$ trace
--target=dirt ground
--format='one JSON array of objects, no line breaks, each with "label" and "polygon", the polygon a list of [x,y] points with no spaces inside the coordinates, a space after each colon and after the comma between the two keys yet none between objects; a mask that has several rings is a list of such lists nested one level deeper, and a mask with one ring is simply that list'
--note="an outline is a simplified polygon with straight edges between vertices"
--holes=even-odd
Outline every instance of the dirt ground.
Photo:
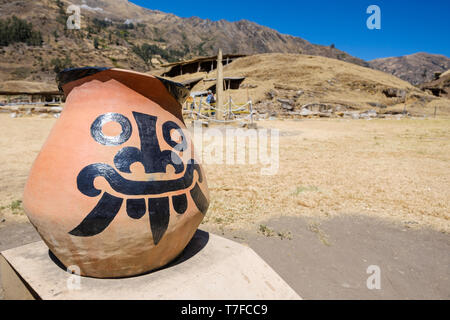
[{"label": "dirt ground", "polygon": [[[401,299],[450,299],[450,238],[447,234],[438,232],[429,228],[413,229],[373,217],[357,215],[346,215],[332,218],[322,219],[295,217],[286,217],[274,218],[263,222],[258,229],[253,230],[221,228],[211,224],[204,225],[202,229],[225,237],[250,247],[257,253],[304,299]],[[16,247],[40,240],[39,236],[30,223],[12,223],[0,227],[0,251]],[[367,283],[369,266],[378,266],[380,270],[380,290],[368,290]],[[0,284],[0,301],[2,298],[2,289]]]},{"label": "dirt ground", "polygon": [[[220,234],[232,240],[248,245],[256,252],[304,299],[350,299],[354,300],[391,299],[450,299],[450,237],[446,234],[437,232],[428,228],[413,229],[373,217],[358,215],[345,215],[324,219],[296,217],[283,217],[270,219],[262,224],[263,230],[254,231],[232,230],[225,228],[222,233],[216,228],[206,227],[208,231]],[[378,266],[380,270],[380,289],[368,290],[367,283],[369,266]]]},{"label": "dirt ground", "polygon": [[[261,165],[205,165],[212,201],[208,214],[201,228],[248,244],[273,266],[291,286],[306,298],[432,298],[449,298],[450,202],[450,119],[360,120],[328,119],[296,121],[259,121],[259,128],[276,128],[280,130],[280,166],[278,174],[271,176],[260,175]],[[21,206],[22,193],[29,169],[46,138],[55,120],[34,117],[13,119],[7,114],[0,114],[0,121],[4,133],[0,138],[0,248],[5,249],[36,239]],[[380,266],[387,278],[383,278],[385,291],[368,292],[361,279],[367,279],[366,264]]]}]

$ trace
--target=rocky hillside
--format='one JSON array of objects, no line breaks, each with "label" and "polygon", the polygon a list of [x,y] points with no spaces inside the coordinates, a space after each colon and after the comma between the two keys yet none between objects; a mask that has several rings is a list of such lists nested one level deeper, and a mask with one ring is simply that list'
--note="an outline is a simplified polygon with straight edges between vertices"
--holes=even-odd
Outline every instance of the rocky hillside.
[{"label": "rocky hillside", "polygon": [[[12,81],[52,83],[56,72],[64,68],[70,67],[92,65],[120,67],[142,71],[152,70],[163,63],[199,56],[214,55],[220,46],[226,53],[252,54],[269,52],[298,53],[325,56],[367,66],[365,61],[351,56],[333,47],[326,47],[312,44],[300,38],[281,34],[276,31],[245,20],[236,22],[203,20],[198,18],[181,18],[174,15],[142,8],[125,0],[83,0],[79,1],[59,0],[0,0],[0,31],[8,34],[29,27],[29,32],[15,35],[0,47],[0,82],[4,85]],[[81,30],[67,30],[66,23],[68,16],[66,10],[70,4],[81,4]],[[11,21],[13,16],[17,16],[18,20]]]},{"label": "rocky hillside", "polygon": [[[352,111],[366,112],[370,110],[380,114],[395,114],[432,115],[436,106],[441,114],[450,114],[450,105],[448,99],[436,97],[430,93],[425,92],[407,82],[387,73],[345,62],[318,56],[291,54],[261,54],[239,59],[224,67],[224,76],[229,77],[246,77],[245,81],[241,85],[239,89],[226,91],[226,99],[230,95],[235,103],[244,104],[249,98],[253,100],[256,109],[261,113],[266,114],[289,115],[303,112],[306,106],[313,109],[323,109],[332,108],[343,112]],[[216,78],[216,71],[208,73],[200,73],[176,77],[175,80],[180,82],[197,78]],[[206,81],[194,86],[193,91],[203,91],[209,89],[214,82]]]},{"label": "rocky hillside", "polygon": [[430,82],[424,83],[420,85],[420,88],[425,91],[429,93],[434,95],[434,96],[450,98],[450,70],[440,75],[439,78]]},{"label": "rocky hillside", "polygon": [[435,73],[442,73],[450,69],[450,58],[442,55],[436,55],[425,53],[417,53],[411,55],[396,57],[376,59],[369,62],[372,68],[392,74],[415,85],[435,80]]}]

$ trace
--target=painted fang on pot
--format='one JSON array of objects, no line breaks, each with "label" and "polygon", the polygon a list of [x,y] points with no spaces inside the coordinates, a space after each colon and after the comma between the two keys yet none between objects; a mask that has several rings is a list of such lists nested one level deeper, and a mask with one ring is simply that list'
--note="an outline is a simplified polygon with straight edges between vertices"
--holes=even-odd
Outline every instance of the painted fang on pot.
[{"label": "painted fang on pot", "polygon": [[[100,234],[109,226],[125,203],[128,216],[133,219],[141,219],[149,212],[150,227],[155,245],[159,243],[168,228],[170,217],[170,201],[177,214],[181,215],[185,213],[188,207],[188,193],[201,213],[206,214],[209,203],[198,184],[204,180],[201,168],[193,159],[184,164],[181,159],[175,152],[161,149],[156,132],[157,117],[143,113],[133,112],[134,119],[138,127],[141,145],[140,149],[133,147],[126,147],[120,150],[114,158],[115,168],[107,164],[99,163],[88,165],[78,174],[77,181],[78,190],[83,194],[89,197],[97,197],[101,195],[101,198],[95,207],[76,228],[69,232],[72,236],[83,237],[91,237]],[[116,113],[108,113],[100,116],[94,121],[91,127],[91,135],[96,142],[105,146],[119,146],[128,141],[132,133],[132,126],[130,120],[123,115]],[[143,165],[146,174],[165,173],[167,165],[171,165],[177,174],[185,173],[180,179],[167,180],[135,181],[124,178],[121,173],[131,173],[131,167],[136,161]],[[175,122],[167,121],[162,126],[164,141],[176,151],[183,152],[187,150],[187,141],[182,129]],[[110,122],[117,122],[121,127],[121,133],[114,137],[105,136],[102,130],[104,125]],[[98,177],[103,177],[108,183],[112,191],[100,190],[94,186],[94,180]],[[171,136],[172,130],[176,130],[181,138],[181,142],[174,141]],[[184,192],[179,195],[163,196],[173,192]],[[197,172],[197,182],[194,177],[194,172]]]}]

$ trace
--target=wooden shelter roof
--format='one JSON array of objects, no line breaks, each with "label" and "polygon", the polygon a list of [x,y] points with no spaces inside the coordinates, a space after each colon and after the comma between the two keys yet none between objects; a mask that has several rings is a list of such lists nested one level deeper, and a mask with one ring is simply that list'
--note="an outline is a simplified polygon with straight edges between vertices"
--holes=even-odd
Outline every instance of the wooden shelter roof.
[{"label": "wooden shelter roof", "polygon": [[35,91],[31,92],[21,91],[0,91],[0,95],[23,95],[40,95],[44,96],[53,95],[63,95],[63,93],[57,90],[55,91]]},{"label": "wooden shelter roof", "polygon": [[[162,65],[162,67],[171,67],[180,65],[180,66],[201,62],[214,61],[218,59],[217,54],[216,56],[200,57],[188,60],[177,62]],[[247,56],[248,55],[238,54],[225,54],[227,55],[223,55],[223,60],[225,60],[228,58],[239,58]]]}]

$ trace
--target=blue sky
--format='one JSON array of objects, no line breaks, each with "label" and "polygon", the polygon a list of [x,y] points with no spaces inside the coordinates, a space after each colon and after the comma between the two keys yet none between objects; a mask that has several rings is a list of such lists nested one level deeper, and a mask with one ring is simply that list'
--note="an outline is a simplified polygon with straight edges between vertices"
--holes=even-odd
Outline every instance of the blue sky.
[{"label": "blue sky", "polygon": [[[198,0],[194,1],[178,0],[130,0],[134,3],[147,8],[154,9],[184,17],[196,16],[204,19],[236,21],[246,19],[275,29],[282,33],[298,36],[316,44],[329,45],[334,43],[336,47],[362,59],[368,60],[385,57],[406,55],[418,52],[425,52],[450,56],[450,0],[374,0],[370,1],[362,0],[319,0],[295,1],[281,0],[271,1],[243,0],[229,0],[220,2],[220,6],[214,1]],[[369,30],[365,24],[369,16],[365,10],[371,5],[378,5],[381,10],[381,30]]]}]

